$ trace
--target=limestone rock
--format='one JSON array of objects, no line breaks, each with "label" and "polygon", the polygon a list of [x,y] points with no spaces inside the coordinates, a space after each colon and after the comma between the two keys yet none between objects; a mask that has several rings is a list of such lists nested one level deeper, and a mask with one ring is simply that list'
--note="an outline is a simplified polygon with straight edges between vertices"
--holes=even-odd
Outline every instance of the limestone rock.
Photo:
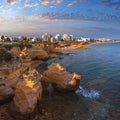
[{"label": "limestone rock", "polygon": [[52,64],[48,66],[48,70],[47,70],[44,72],[43,73],[42,80],[43,82],[52,83],[56,86],[55,87],[62,90],[62,89],[65,90],[72,91],[76,90],[79,86],[79,84],[80,76],[78,74],[69,72],[67,71],[66,70],[63,66],[57,63],[58,64],[53,63]]},{"label": "limestone rock", "polygon": [[[26,74],[25,72],[23,75],[23,80],[18,82],[18,84],[16,86],[15,95],[13,99],[13,102],[11,107],[11,111],[19,113],[22,115],[29,114],[29,113],[33,113],[36,107],[36,105],[38,101],[39,100],[41,99],[42,91],[42,87],[40,81],[41,78],[37,71],[34,69],[29,69]],[[12,114],[13,116],[15,115],[13,114]]]},{"label": "limestone rock", "polygon": [[11,88],[4,85],[6,84],[0,84],[0,104],[4,103],[12,99],[12,98],[14,94],[14,90]]},{"label": "limestone rock", "polygon": [[13,47],[10,51],[11,53],[19,57],[21,51],[19,47],[20,46],[13,46]]},{"label": "limestone rock", "polygon": [[49,57],[48,53],[44,50],[41,48],[31,48],[29,51],[29,55],[31,59],[36,59],[34,58],[41,59],[45,59]]}]

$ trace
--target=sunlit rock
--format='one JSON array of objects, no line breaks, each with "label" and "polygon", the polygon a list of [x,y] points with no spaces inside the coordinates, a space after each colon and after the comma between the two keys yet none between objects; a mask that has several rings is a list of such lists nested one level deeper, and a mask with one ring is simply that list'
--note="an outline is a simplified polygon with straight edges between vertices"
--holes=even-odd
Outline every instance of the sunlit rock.
[{"label": "sunlit rock", "polygon": [[33,113],[35,111],[38,100],[42,99],[41,98],[42,92],[42,87],[40,81],[41,77],[35,69],[29,69],[27,72],[27,69],[23,75],[23,80],[18,82],[18,84],[16,86],[15,95],[13,99],[13,103],[11,105],[10,110],[11,112],[12,110],[12,115],[17,118],[17,116],[15,115],[13,114],[15,111],[16,115],[17,113],[19,118],[21,116],[19,115],[24,115]]},{"label": "sunlit rock", "polygon": [[60,90],[65,90],[72,91],[76,90],[79,86],[80,76],[78,74],[69,72],[67,71],[66,70],[63,66],[57,63],[58,64],[53,63],[52,64],[48,66],[48,71],[47,69],[44,73],[43,71],[42,81],[45,82],[49,83],[53,83],[54,87]]}]

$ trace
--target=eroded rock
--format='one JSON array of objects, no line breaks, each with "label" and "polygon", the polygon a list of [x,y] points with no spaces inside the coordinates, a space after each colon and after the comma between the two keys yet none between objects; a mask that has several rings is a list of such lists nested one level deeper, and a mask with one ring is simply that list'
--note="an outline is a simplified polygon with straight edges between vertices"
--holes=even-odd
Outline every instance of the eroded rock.
[{"label": "eroded rock", "polygon": [[42,59],[40,60],[48,58],[49,56],[47,52],[41,48],[31,48],[29,51],[29,55],[31,59]]},{"label": "eroded rock", "polygon": [[2,104],[12,99],[14,95],[14,90],[12,88],[8,87],[4,84],[0,84],[0,104]]},{"label": "eroded rock", "polygon": [[21,51],[19,47],[20,46],[13,46],[13,47],[10,51],[11,53],[19,57]]},{"label": "eroded rock", "polygon": [[[33,114],[36,108],[36,106],[39,99],[40,101],[42,94],[42,87],[40,81],[41,78],[37,71],[34,69],[30,69],[23,74],[23,80],[18,82],[16,86],[15,95],[13,99],[13,102],[11,104],[10,111],[13,117],[17,118],[16,119],[20,118],[23,119],[27,114],[28,116],[28,117]],[[17,116],[13,114],[16,113],[17,115]]]},{"label": "eroded rock", "polygon": [[79,87],[80,76],[78,74],[69,72],[67,71],[66,70],[63,66],[58,63],[52,63],[52,64],[48,66],[48,70],[47,70],[43,72],[42,81],[47,83],[51,83],[55,86],[54,87],[60,90],[74,91],[75,90]]}]

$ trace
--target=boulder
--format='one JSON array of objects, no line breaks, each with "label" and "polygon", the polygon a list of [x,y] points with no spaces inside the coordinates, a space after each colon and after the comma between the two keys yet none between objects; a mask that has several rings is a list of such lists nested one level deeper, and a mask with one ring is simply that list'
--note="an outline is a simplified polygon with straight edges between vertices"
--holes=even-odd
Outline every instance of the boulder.
[{"label": "boulder", "polygon": [[49,58],[49,56],[47,52],[41,48],[31,48],[29,51],[29,55],[31,59],[38,59],[42,60],[48,58]]},{"label": "boulder", "polygon": [[42,82],[46,84],[47,83],[52,83],[54,87],[58,89],[59,90],[74,91],[79,87],[80,76],[78,74],[66,71],[66,70],[63,66],[58,63],[52,63],[52,64],[48,66],[48,70],[44,71],[42,77]]},{"label": "boulder", "polygon": [[0,84],[0,104],[2,104],[9,101],[13,98],[14,94],[14,90],[12,88],[8,87],[4,84]]},{"label": "boulder", "polygon": [[[13,102],[11,103],[10,110],[11,115],[17,119],[20,117],[22,120],[27,114],[30,117],[29,115],[33,115],[31,114],[35,112],[33,111],[35,111],[38,100],[42,99],[41,98],[42,92],[42,87],[40,81],[41,78],[37,71],[34,69],[30,69],[25,73],[23,75],[23,80],[18,82],[16,86],[15,95],[13,99]],[[15,112],[17,115],[17,116],[14,114]]]},{"label": "boulder", "polygon": [[13,46],[13,47],[10,51],[11,53],[19,57],[21,51],[19,47],[20,46]]}]

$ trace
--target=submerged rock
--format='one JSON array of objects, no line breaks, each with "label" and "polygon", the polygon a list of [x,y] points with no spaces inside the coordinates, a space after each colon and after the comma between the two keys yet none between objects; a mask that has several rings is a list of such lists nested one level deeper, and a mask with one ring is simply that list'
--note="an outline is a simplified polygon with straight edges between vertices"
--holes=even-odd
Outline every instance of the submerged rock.
[{"label": "submerged rock", "polygon": [[19,118],[23,119],[26,116],[30,117],[32,115],[33,117],[33,114],[35,111],[38,100],[40,100],[42,95],[42,87],[40,81],[41,78],[37,71],[34,69],[30,69],[26,72],[28,73],[23,74],[23,80],[18,82],[16,86],[15,95],[13,99],[13,102],[11,103],[10,110],[9,110],[12,116],[18,119]]},{"label": "submerged rock", "polygon": [[43,72],[42,81],[44,83],[52,83],[54,87],[58,89],[59,90],[75,91],[79,86],[80,76],[78,74],[69,72],[67,71],[66,70],[63,66],[58,63],[52,63],[52,64],[48,66],[48,70],[47,70]]}]

